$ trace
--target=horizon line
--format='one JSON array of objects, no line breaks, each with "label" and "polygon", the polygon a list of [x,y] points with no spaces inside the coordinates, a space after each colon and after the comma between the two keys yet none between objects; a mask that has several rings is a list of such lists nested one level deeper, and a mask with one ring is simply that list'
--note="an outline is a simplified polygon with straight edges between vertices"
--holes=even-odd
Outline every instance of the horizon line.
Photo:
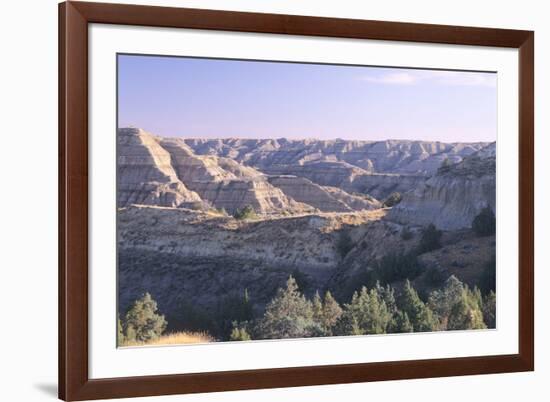
[{"label": "horizon line", "polygon": [[410,139],[388,138],[379,140],[359,139],[348,139],[340,137],[337,137],[329,139],[324,139],[313,137],[302,137],[298,138],[278,137],[239,137],[231,136],[209,137],[203,137],[180,135],[160,135],[137,126],[123,126],[116,129],[136,129],[145,131],[147,133],[157,137],[182,139],[197,140],[223,140],[227,139],[236,140],[255,140],[259,141],[266,140],[275,140],[298,141],[311,140],[323,142],[335,141],[358,142],[369,142],[373,143],[389,141],[410,142],[442,143],[443,144],[463,144],[496,143],[496,140],[459,141],[423,140],[425,139]]}]

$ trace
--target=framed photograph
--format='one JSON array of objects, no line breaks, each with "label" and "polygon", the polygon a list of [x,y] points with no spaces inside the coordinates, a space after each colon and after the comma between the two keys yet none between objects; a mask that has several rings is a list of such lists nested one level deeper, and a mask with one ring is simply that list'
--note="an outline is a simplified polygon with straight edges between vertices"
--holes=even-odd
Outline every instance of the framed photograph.
[{"label": "framed photograph", "polygon": [[113,4],[65,2],[59,5],[59,394],[65,401],[526,371],[534,370],[533,262],[534,196],[534,32],[526,31]]}]

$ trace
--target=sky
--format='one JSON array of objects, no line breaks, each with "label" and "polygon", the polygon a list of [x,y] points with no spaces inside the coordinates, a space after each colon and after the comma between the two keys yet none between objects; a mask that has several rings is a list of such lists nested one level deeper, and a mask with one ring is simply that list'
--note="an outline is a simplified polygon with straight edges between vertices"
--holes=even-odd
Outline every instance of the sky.
[{"label": "sky", "polygon": [[402,139],[449,142],[496,141],[497,128],[497,73],[465,72],[333,65],[134,55],[118,55],[118,127],[135,126],[160,136],[204,138],[300,138],[367,140]]}]

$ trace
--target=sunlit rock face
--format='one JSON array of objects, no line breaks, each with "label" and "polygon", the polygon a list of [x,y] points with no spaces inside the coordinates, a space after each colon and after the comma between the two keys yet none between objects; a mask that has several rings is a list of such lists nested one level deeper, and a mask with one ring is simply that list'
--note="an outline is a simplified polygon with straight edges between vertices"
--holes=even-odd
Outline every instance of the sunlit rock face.
[{"label": "sunlit rock face", "polygon": [[437,173],[415,189],[404,194],[402,202],[393,208],[389,215],[389,219],[404,223],[423,225],[432,223],[441,229],[450,230],[470,227],[474,218],[484,208],[488,206],[495,212],[496,198],[496,175],[495,144],[490,144],[489,146],[470,156],[465,158],[459,163],[442,168]]},{"label": "sunlit rock face", "polygon": [[140,129],[134,128],[125,128],[118,131],[117,158],[118,167],[117,172],[117,200],[118,206],[123,206],[134,204],[154,205],[172,207],[182,206],[192,203],[201,201],[198,194],[188,189],[179,179],[171,163],[171,155],[159,145],[158,140],[152,135]]}]

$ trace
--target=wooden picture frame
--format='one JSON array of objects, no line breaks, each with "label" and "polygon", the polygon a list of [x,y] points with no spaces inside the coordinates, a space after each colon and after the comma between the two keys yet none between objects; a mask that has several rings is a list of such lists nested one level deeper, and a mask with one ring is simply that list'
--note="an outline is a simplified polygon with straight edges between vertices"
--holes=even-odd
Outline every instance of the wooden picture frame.
[{"label": "wooden picture frame", "polygon": [[[74,2],[66,2],[59,5],[59,398],[66,400],[78,400],[129,397],[314,385],[526,371],[534,370],[534,116],[534,32],[528,31],[328,18],[129,5]],[[302,367],[101,379],[90,379],[88,372],[88,172],[88,27],[91,23],[233,31],[364,39],[502,47],[519,49],[519,259],[519,354],[507,355]]]}]

